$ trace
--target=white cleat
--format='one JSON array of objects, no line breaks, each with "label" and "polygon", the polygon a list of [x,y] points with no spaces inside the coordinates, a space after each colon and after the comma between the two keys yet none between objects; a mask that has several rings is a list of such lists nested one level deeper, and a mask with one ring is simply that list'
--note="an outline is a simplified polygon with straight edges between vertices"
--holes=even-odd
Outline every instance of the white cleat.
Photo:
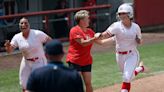
[{"label": "white cleat", "polygon": [[144,66],[143,61],[140,61],[139,66]]}]

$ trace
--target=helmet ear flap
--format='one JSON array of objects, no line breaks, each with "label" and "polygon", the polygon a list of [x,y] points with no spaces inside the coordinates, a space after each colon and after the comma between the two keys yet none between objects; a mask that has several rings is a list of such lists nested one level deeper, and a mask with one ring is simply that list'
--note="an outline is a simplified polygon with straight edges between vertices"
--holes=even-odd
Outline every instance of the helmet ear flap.
[{"label": "helmet ear flap", "polygon": [[133,13],[128,13],[129,18],[133,18]]},{"label": "helmet ear flap", "polygon": [[120,14],[116,13],[116,17],[117,21],[121,20],[119,19],[119,15]]}]

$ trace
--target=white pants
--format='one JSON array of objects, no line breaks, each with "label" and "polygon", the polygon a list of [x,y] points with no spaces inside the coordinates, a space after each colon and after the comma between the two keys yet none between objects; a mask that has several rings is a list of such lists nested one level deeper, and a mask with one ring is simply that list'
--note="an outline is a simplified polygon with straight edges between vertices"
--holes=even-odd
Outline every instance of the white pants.
[{"label": "white pants", "polygon": [[136,67],[138,66],[139,62],[139,54],[137,50],[132,50],[130,53],[126,54],[122,54],[116,53],[116,58],[118,65],[120,69],[123,74],[123,82],[125,82],[130,83],[134,76],[134,72]]},{"label": "white pants", "polygon": [[33,70],[37,68],[41,67],[47,64],[47,61],[45,57],[41,58],[40,58],[34,62],[27,60],[23,57],[20,65],[19,76],[20,84],[24,90],[25,88],[26,90],[26,87],[28,79],[29,76],[32,71]]}]

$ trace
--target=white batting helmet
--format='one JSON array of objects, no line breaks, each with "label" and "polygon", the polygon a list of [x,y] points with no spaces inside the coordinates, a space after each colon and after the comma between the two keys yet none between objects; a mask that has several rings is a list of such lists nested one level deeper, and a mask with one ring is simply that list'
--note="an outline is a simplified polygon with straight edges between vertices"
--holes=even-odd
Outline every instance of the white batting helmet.
[{"label": "white batting helmet", "polygon": [[[122,13],[128,13],[129,18],[133,18],[133,14],[134,16],[133,11],[133,10],[132,6],[126,3],[125,3],[121,5],[120,5],[118,9],[117,14]],[[119,15],[118,16],[119,18]]]}]

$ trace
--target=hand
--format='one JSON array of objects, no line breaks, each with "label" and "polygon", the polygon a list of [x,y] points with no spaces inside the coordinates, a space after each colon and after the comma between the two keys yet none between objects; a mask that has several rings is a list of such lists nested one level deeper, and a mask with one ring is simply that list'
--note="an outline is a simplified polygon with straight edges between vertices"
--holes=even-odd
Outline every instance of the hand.
[{"label": "hand", "polygon": [[97,33],[93,36],[97,39],[101,36],[101,33]]},{"label": "hand", "polygon": [[138,44],[141,44],[141,38],[140,40],[136,34],[136,39],[135,39]]},{"label": "hand", "polygon": [[9,47],[11,45],[9,40],[6,40],[4,45],[5,47]]},{"label": "hand", "polygon": [[9,40],[6,40],[4,45],[7,52],[10,53],[13,49],[11,45]]}]

